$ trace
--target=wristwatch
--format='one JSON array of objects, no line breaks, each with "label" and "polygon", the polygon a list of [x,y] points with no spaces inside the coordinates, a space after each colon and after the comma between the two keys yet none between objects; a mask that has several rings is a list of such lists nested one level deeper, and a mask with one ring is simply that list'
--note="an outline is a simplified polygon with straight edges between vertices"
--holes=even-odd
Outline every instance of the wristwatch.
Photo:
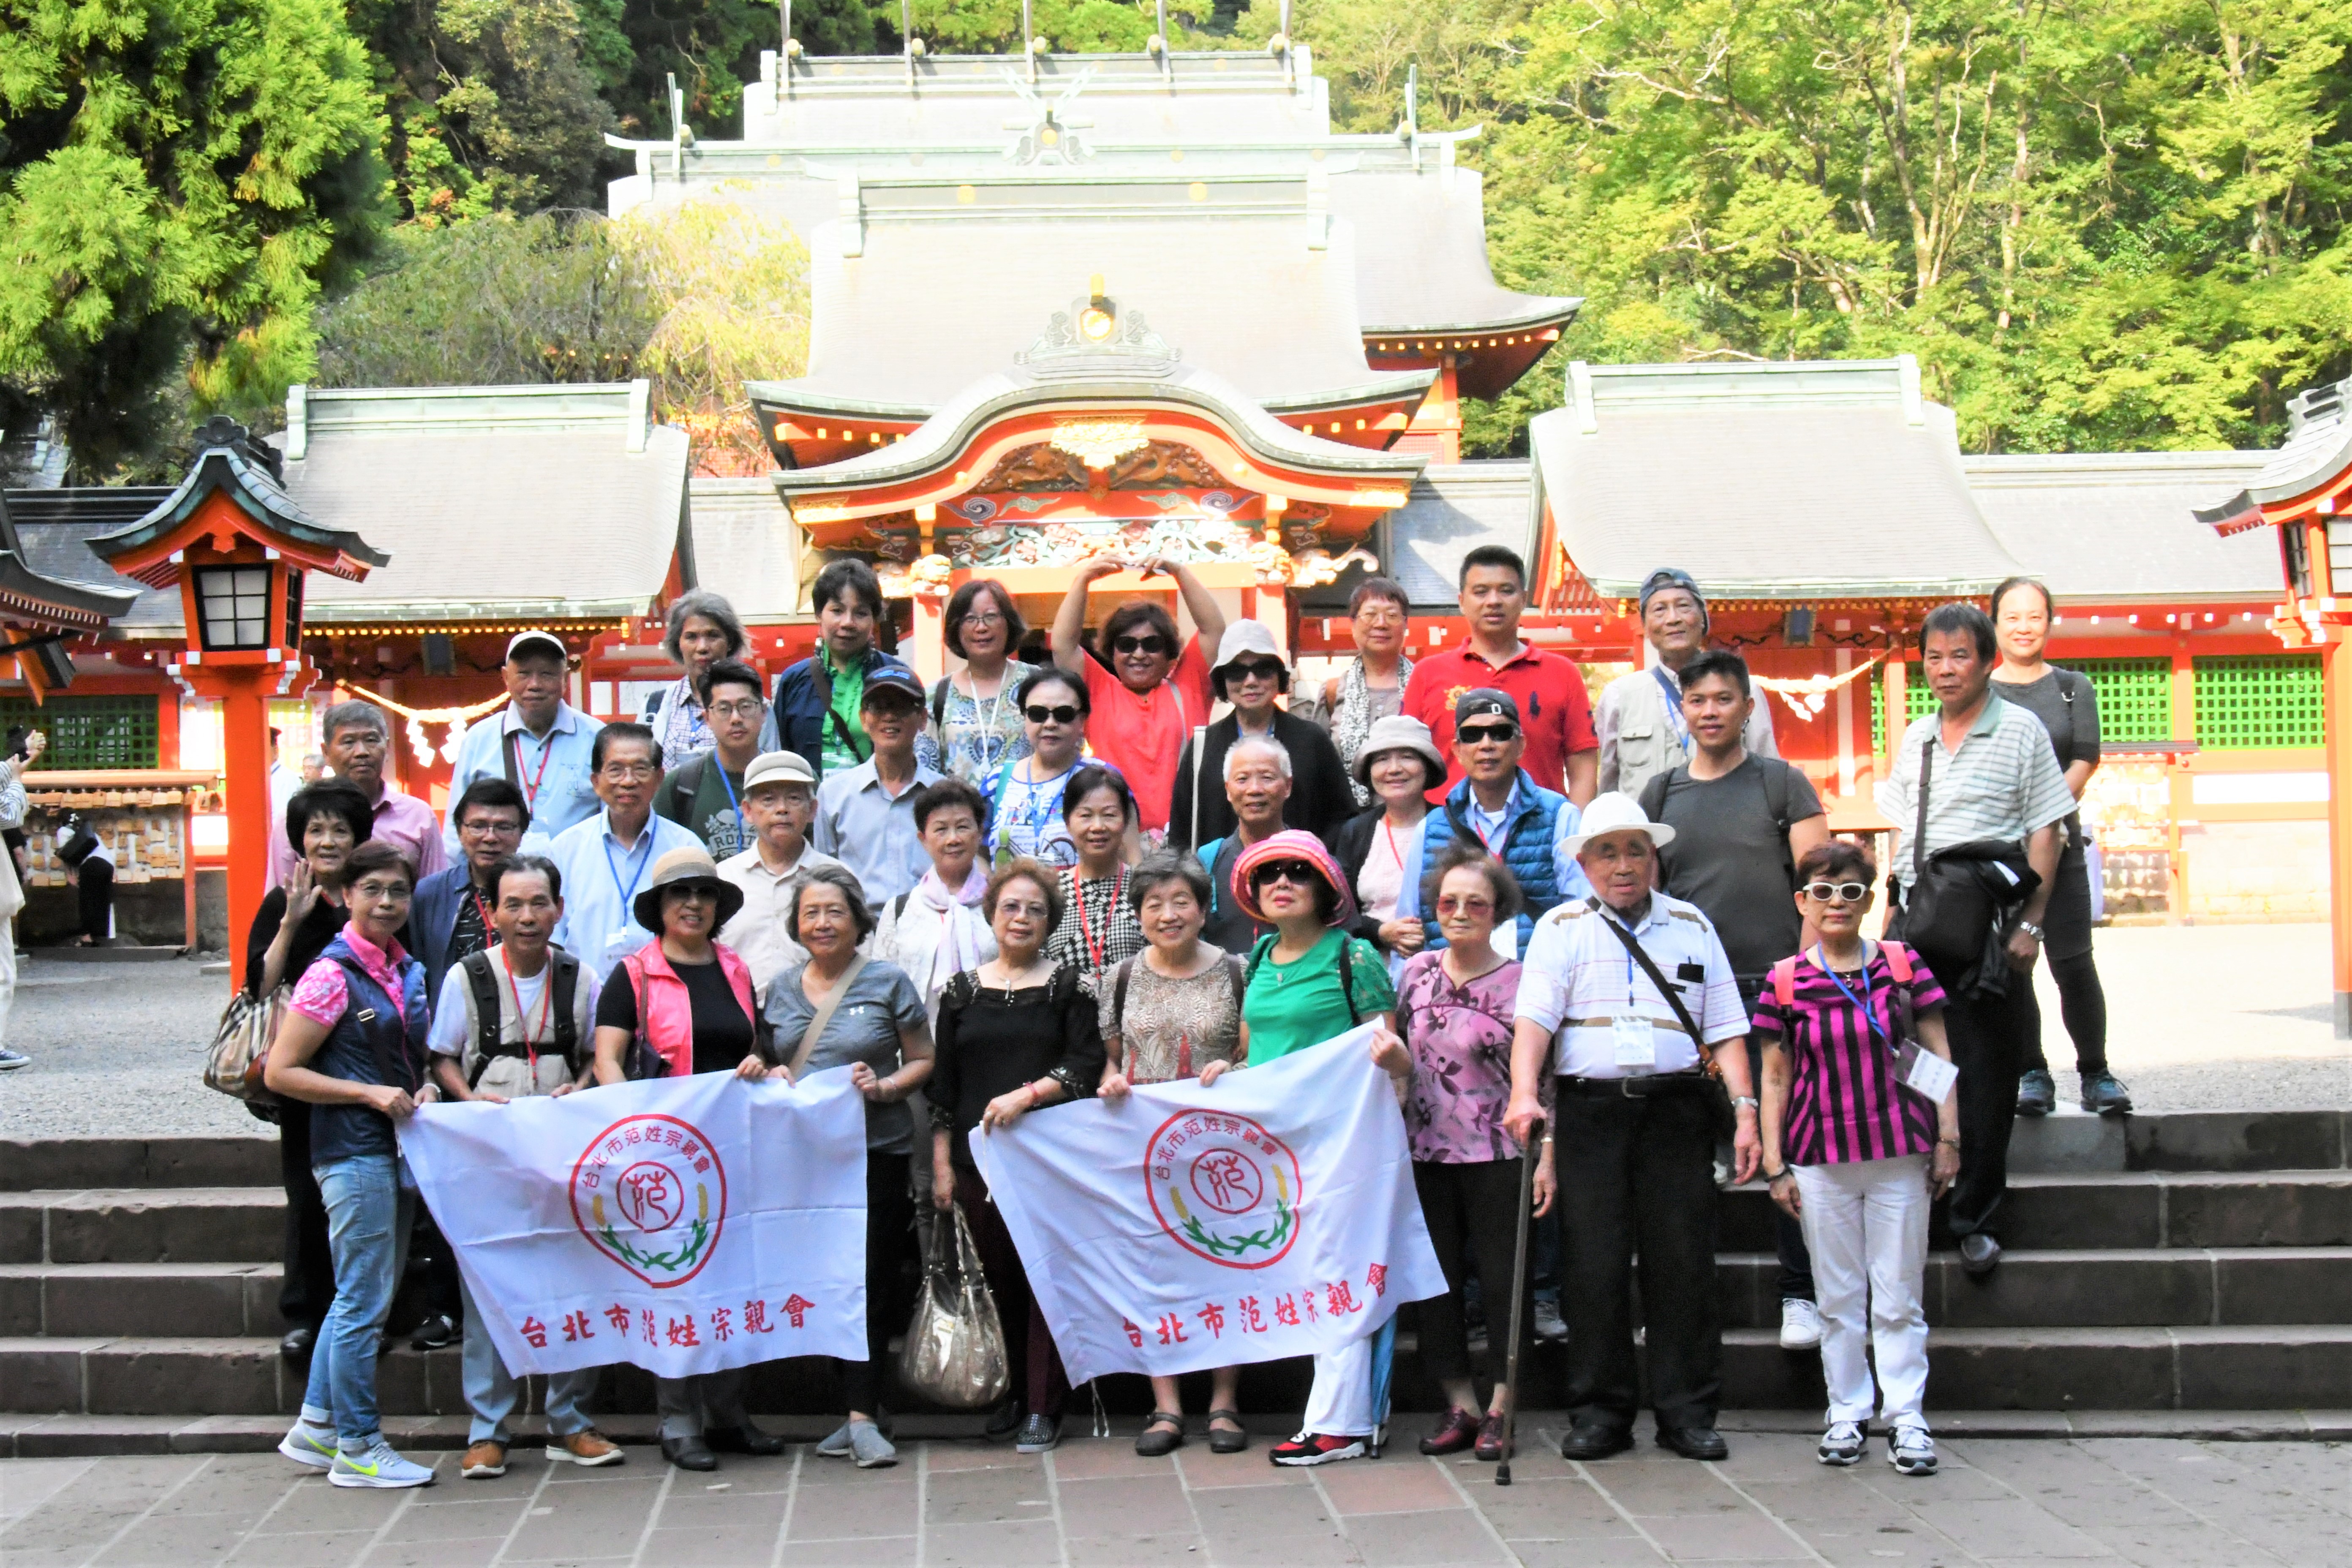
[{"label": "wristwatch", "polygon": [[1735,1096],[1731,1098],[1731,1102],[1735,1109],[1743,1107],[1749,1108],[1759,1108],[1759,1100],[1754,1096]]},{"label": "wristwatch", "polygon": [[2033,922],[2021,920],[2018,924],[2018,930],[2032,938],[2037,942],[2042,942],[2044,936],[2043,928]]}]

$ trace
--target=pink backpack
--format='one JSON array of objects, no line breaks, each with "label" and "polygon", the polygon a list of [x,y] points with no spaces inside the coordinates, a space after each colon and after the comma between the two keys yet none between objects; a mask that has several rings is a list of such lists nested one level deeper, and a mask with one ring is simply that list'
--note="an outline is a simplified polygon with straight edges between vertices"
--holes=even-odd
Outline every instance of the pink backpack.
[{"label": "pink backpack", "polygon": [[[1795,974],[1799,955],[1791,955],[1776,963],[1771,971],[1773,989],[1778,1004],[1784,1013],[1793,1005],[1795,998]],[[1900,984],[1908,985],[1913,979],[1914,970],[1910,953],[1903,943],[1885,940],[1879,945],[1886,960],[1892,978]]]}]

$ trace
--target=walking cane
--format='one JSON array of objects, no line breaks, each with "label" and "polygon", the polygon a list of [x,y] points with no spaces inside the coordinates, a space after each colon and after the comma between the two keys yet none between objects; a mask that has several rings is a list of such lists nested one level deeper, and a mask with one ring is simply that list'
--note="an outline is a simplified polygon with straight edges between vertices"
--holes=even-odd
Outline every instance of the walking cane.
[{"label": "walking cane", "polygon": [[1528,1274],[1534,1182],[1545,1124],[1539,1119],[1530,1125],[1523,1155],[1513,1287],[1509,1321],[1510,1337],[1507,1350],[1500,1459],[1495,1479],[1497,1486],[1512,1485],[1511,1464],[1514,1452],[1519,1363],[1528,1286]]}]

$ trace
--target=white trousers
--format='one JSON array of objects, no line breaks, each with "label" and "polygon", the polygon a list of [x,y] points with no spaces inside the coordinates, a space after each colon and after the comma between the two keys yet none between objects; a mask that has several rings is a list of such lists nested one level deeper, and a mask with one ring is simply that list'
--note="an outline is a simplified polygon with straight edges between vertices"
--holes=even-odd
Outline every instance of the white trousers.
[{"label": "white trousers", "polygon": [[1314,1357],[1313,1379],[1301,1431],[1332,1436],[1370,1436],[1375,1432],[1377,1412],[1373,1402],[1373,1351],[1377,1334],[1367,1335]]},{"label": "white trousers", "polygon": [[1792,1166],[1801,1201],[1801,1224],[1811,1259],[1822,1333],[1821,1353],[1829,1398],[1828,1421],[1866,1423],[1876,1410],[1889,1426],[1922,1426],[1928,1330],[1921,1300],[1930,1207],[1926,1155],[1886,1160]]}]

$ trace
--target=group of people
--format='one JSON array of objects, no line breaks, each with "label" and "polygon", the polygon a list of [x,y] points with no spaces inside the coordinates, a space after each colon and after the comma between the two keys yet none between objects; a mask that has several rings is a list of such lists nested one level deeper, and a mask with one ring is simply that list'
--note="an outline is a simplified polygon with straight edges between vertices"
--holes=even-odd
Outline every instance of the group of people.
[{"label": "group of people", "polygon": [[[1048,664],[1014,658],[1027,631],[1012,593],[986,579],[957,589],[943,630],[962,668],[928,686],[876,642],[885,606],[869,568],[835,561],[814,582],[820,647],[767,688],[723,599],[697,590],[672,605],[666,644],[685,671],[634,721],[599,724],[565,702],[565,649],[548,633],[519,633],[504,661],[509,706],[463,737],[446,826],[383,778],[389,725],[362,701],[324,714],[326,779],[287,803],[286,870],[250,934],[247,985],[287,1005],[267,1077],[284,1101],[289,1354],[309,1354],[309,1392],[280,1452],[346,1486],[417,1485],[431,1477],[385,1445],[374,1410],[373,1361],[408,1246],[441,1246],[400,1180],[393,1124],[429,1098],[507,1100],[673,1073],[788,1078],[845,1066],[867,1103],[867,1359],[840,1364],[841,1424],[816,1450],[867,1468],[894,1464],[878,1363],[898,1325],[919,1206],[962,1206],[1006,1331],[1013,1391],[986,1425],[1030,1453],[1056,1444],[1068,1379],[1011,1236],[971,1159],[970,1139],[1065,1101],[1248,1069],[1370,1024],[1371,1060],[1396,1082],[1425,1224],[1448,1289],[1417,1308],[1422,1352],[1449,1403],[1422,1450],[1503,1458],[1505,1390],[1479,1396],[1470,1346],[1482,1313],[1500,1365],[1506,1323],[1567,1344],[1570,1458],[1601,1459],[1629,1446],[1645,1377],[1659,1444],[1692,1458],[1720,1458],[1721,1332],[1715,1279],[1717,1185],[1763,1178],[1779,1210],[1783,1346],[1821,1349],[1830,1399],[1822,1462],[1855,1463],[1876,1415],[1898,1470],[1931,1472],[1921,1291],[1930,1203],[1943,1194],[1969,1272],[1993,1268],[2010,1118],[2034,1109],[2031,965],[2049,944],[2093,1110],[2128,1108],[2105,1064],[2075,804],[2098,752],[2088,682],[2043,663],[2049,595],[2030,581],[1927,616],[1919,652],[1939,707],[1906,730],[1877,802],[1893,826],[1893,941],[1863,934],[1879,878],[1869,850],[1834,836],[1807,774],[1781,760],[1745,662],[1707,646],[1707,604],[1689,574],[1662,569],[1640,595],[1654,661],[1589,700],[1577,666],[1521,638],[1525,568],[1491,546],[1462,565],[1463,643],[1409,662],[1404,591],[1374,578],[1353,595],[1357,658],[1286,708],[1292,672],[1265,626],[1232,623],[1181,563],[1145,563],[1175,581],[1196,636],[1148,598],[1119,604],[1087,638],[1087,589],[1116,563],[1085,567],[1055,618]],[[1363,1455],[1385,1425],[1373,1339],[1318,1357],[1306,1416],[1273,1462],[1311,1466]],[[748,1416],[738,1372],[660,1382],[661,1450],[681,1469],[782,1447]],[[517,1389],[448,1268],[423,1343],[464,1336],[469,1478],[504,1472]],[[1984,860],[2004,846],[2028,895],[1997,905],[1972,944],[1908,918],[1923,881]],[[551,1381],[547,1456],[587,1466],[623,1462],[589,1412],[593,1373]],[[1177,1380],[1157,1377],[1139,1452],[1165,1455],[1192,1435]],[[1212,1374],[1204,1436],[1218,1452],[1248,1445],[1232,1366]],[[1528,1296],[1511,1300],[1527,1170],[1534,1220]]]}]

